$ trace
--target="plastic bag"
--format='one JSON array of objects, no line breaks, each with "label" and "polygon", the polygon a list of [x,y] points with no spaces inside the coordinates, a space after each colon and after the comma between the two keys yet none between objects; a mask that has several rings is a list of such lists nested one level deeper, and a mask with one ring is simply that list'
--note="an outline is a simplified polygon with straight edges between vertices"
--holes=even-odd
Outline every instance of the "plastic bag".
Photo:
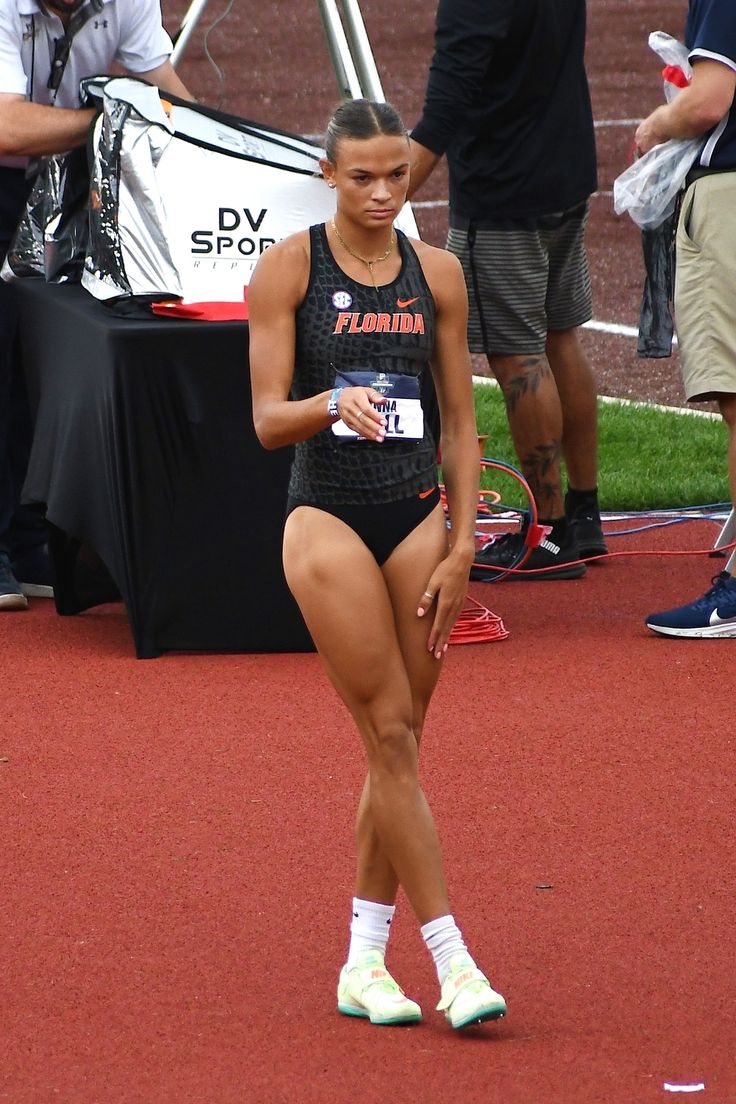
[{"label": "plastic bag", "polygon": [[7,253],[0,275],[7,282],[17,278],[34,277],[44,279],[48,282],[78,282],[81,278],[88,238],[88,216],[89,174],[85,148],[79,148],[68,153],[49,156],[40,160],[36,176],[22,217]]},{"label": "plastic bag", "polygon": [[[627,212],[640,229],[653,229],[661,225],[674,211],[678,193],[703,143],[703,136],[689,139],[671,139],[654,147],[637,160],[615,179],[613,187],[614,209],[618,215]],[[663,73],[665,98],[669,103],[692,78],[687,48],[677,40],[658,30],[649,36],[649,45],[665,62]]]},{"label": "plastic bag", "polygon": [[651,32],[648,41],[648,45],[662,60],[666,64],[663,70],[664,90],[666,100],[670,103],[681,87],[687,86],[693,77],[687,47],[672,36],[661,31]]},{"label": "plastic bag", "polygon": [[702,144],[702,138],[688,139],[673,139],[655,146],[625,170],[614,182],[614,208],[617,214],[628,212],[633,221],[642,229],[653,229],[662,224],[674,211],[678,194]]}]

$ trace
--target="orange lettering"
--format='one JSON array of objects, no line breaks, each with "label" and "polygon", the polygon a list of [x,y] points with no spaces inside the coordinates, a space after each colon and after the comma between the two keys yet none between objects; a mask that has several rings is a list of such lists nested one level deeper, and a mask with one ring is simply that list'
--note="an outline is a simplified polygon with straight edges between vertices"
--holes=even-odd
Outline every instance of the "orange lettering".
[{"label": "orange lettering", "polygon": [[366,312],[362,315],[357,312],[345,312],[338,313],[333,334],[386,333],[425,334],[424,318],[422,314],[413,314],[406,312],[389,314],[385,313]]}]

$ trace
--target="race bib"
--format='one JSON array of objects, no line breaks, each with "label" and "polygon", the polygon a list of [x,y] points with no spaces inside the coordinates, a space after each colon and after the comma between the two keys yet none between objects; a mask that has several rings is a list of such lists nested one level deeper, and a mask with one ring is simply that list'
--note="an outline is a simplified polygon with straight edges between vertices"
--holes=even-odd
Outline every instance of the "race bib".
[{"label": "race bib", "polygon": [[[368,387],[382,394],[384,398],[383,402],[371,404],[386,417],[386,441],[403,441],[422,440],[424,436],[424,416],[420,398],[419,378],[413,376],[367,371],[344,371],[336,374],[334,387],[338,388],[349,387]],[[357,441],[366,439],[362,435],[346,426],[341,419],[332,424],[332,434],[343,440]]]}]

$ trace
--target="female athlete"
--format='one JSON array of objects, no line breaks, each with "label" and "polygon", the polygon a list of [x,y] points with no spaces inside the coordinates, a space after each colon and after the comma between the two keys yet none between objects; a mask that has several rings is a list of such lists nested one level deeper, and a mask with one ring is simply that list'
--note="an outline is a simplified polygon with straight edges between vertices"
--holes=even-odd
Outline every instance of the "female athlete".
[{"label": "female athlete", "polygon": [[[338,983],[338,1010],[383,1025],[421,1020],[420,1007],[407,997],[385,968],[384,957],[398,886],[403,886],[437,968],[442,997],[438,1006],[455,1029],[505,1015],[506,1004],[472,960],[450,910],[436,827],[417,777],[418,744],[452,628],[463,604],[473,558],[479,463],[466,328],[467,300],[461,266],[451,254],[407,237],[393,226],[407,195],[410,156],[406,129],[392,105],[361,100],[342,103],[329,123],[322,172],[337,198],[334,220],[287,237],[262,254],[249,285],[250,343],[254,424],[266,449],[295,445],[283,545],[284,572],[331,680],[354,719],[365,747],[368,771],[357,813],[357,872],[348,957]],[[418,378],[430,365],[440,410],[442,462],[452,526],[449,537],[437,486],[436,446],[422,416]]]}]

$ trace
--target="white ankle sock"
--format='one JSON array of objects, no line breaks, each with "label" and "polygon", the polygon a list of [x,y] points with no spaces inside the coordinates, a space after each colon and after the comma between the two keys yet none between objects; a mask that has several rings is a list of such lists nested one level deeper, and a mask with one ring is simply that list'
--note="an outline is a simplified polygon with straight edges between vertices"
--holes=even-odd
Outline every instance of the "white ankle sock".
[{"label": "white ankle sock", "polygon": [[350,926],[351,935],[347,963],[348,968],[353,968],[359,954],[367,949],[378,949],[385,953],[390,931],[390,927],[395,911],[395,906],[353,898],[352,920]]},{"label": "white ankle sock", "polygon": [[449,973],[449,965],[453,956],[467,951],[462,935],[456,924],[452,915],[444,915],[421,926],[421,933],[432,956],[437,970],[440,986]]}]

